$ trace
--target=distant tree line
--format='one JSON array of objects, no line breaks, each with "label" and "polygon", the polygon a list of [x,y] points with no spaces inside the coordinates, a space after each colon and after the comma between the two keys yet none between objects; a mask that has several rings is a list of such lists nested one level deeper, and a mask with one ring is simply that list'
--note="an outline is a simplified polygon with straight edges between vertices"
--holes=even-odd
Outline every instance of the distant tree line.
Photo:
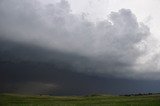
[{"label": "distant tree line", "polygon": [[160,94],[160,93],[138,93],[136,94],[130,94],[118,95],[121,96],[140,96],[149,95],[153,95]]}]

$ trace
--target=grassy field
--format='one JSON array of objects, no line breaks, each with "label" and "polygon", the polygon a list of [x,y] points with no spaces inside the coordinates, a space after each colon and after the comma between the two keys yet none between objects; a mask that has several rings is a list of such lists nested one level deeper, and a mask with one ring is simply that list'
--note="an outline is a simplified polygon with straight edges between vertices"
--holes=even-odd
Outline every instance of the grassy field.
[{"label": "grassy field", "polygon": [[25,95],[7,94],[0,94],[0,106],[160,106],[160,95],[155,95],[131,96],[109,96],[105,95],[97,96],[29,96]]}]

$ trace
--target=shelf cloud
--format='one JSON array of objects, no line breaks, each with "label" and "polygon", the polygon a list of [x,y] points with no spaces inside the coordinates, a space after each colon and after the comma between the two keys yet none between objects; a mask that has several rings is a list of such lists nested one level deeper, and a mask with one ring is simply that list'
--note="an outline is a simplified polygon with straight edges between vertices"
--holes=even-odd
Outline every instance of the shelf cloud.
[{"label": "shelf cloud", "polygon": [[[159,55],[153,55],[151,59],[145,60],[147,58],[150,45],[148,40],[151,35],[150,28],[144,24],[146,23],[138,22],[135,14],[131,10],[127,9],[121,9],[116,12],[111,12],[106,20],[94,22],[88,20],[85,14],[79,15],[73,14],[69,3],[64,0],[50,4],[45,5],[37,0],[0,0],[0,38],[3,39],[14,42],[27,45],[35,45],[50,51],[60,51],[67,54],[73,54],[69,58],[74,58],[75,55],[81,56],[84,58],[79,58],[73,61],[67,59],[63,57],[59,57],[59,58],[72,66],[72,71],[100,76],[110,75],[116,77],[140,79],[159,79],[158,65],[156,61],[159,61]],[[21,55],[22,59],[33,60],[32,56],[25,56],[28,54],[21,53],[12,46],[7,46],[7,43],[6,46],[1,46],[0,53],[6,53],[6,51],[14,52]],[[46,57],[39,59],[35,58],[35,59],[43,61],[47,61],[56,55],[48,55],[44,53],[42,57]]]}]

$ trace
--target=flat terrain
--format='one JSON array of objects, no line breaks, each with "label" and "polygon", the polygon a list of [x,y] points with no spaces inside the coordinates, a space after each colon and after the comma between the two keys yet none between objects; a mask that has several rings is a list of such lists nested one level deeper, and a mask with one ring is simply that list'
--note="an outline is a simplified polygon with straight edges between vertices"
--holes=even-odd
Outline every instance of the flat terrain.
[{"label": "flat terrain", "polygon": [[40,96],[29,96],[25,95],[9,94],[0,94],[0,106],[160,106],[160,96],[159,94],[151,95],[132,96],[109,96],[105,95],[97,96],[94,95],[90,96],[44,96],[46,95]]}]

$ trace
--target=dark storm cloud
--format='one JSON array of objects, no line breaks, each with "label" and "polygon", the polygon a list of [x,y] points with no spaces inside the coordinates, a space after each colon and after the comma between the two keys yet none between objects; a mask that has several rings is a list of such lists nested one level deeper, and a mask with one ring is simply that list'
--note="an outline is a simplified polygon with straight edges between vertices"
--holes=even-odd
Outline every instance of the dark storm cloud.
[{"label": "dark storm cloud", "polygon": [[[101,75],[109,74],[117,76],[134,77],[140,77],[145,72],[134,71],[139,64],[136,63],[137,59],[143,54],[136,45],[147,37],[150,33],[149,28],[142,23],[137,22],[136,16],[129,10],[125,9],[122,9],[117,12],[113,12],[108,15],[108,19],[100,22],[94,23],[87,20],[81,16],[72,14],[69,3],[67,1],[63,0],[45,6],[36,0],[8,0],[4,0],[0,2],[0,26],[1,38],[30,45],[36,45],[42,48],[53,50],[57,50],[62,52],[71,53],[76,55],[80,55],[90,59],[86,61],[82,59],[72,62],[70,62],[75,69],[79,72],[94,73]],[[28,56],[26,56],[26,53],[22,53],[21,56],[23,58],[31,58]],[[12,49],[9,47],[4,47],[0,50],[2,51],[6,49]],[[46,61],[51,57],[45,57],[44,60]]]},{"label": "dark storm cloud", "polygon": [[[74,54],[63,52],[56,50],[49,50],[38,46],[15,42],[8,40],[4,39],[0,39],[0,48],[4,48],[0,50],[0,88],[0,92],[7,92],[27,94],[42,94],[65,95],[84,95],[94,93],[122,94],[132,93],[155,92],[159,92],[159,81],[139,80],[133,80],[122,78],[115,78],[114,76],[105,74],[105,77],[98,77],[97,75],[91,74],[90,75],[82,73],[78,73],[78,71],[85,70],[90,70],[95,68],[91,64],[92,60],[86,57]],[[81,67],[78,65],[74,66],[73,64],[80,62]]]}]

